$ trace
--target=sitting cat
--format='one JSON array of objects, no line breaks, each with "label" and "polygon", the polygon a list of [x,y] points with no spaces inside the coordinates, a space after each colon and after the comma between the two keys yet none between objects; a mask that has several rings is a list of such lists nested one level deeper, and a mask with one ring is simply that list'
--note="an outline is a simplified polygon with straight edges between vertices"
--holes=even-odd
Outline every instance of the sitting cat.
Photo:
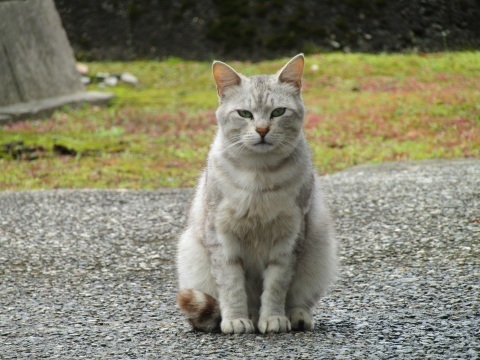
[{"label": "sitting cat", "polygon": [[189,216],[188,226],[179,241],[178,253],[179,293],[176,302],[195,330],[220,331],[224,333],[285,332],[292,330],[312,330],[314,326],[312,312],[317,302],[335,276],[337,263],[333,226],[311,160],[311,154],[303,132],[304,115],[305,111],[301,96],[301,84],[305,58],[300,54],[290,60],[277,74],[245,77],[226,64],[218,61],[213,62],[213,74],[217,87],[220,104],[216,113],[219,128],[210,150],[206,168],[199,180]]}]

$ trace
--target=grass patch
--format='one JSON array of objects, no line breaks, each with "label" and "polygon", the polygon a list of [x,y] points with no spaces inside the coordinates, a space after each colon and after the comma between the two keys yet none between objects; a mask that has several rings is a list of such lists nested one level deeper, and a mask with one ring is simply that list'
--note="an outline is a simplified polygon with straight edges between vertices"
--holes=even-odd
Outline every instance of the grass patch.
[{"label": "grass patch", "polygon": [[[187,61],[173,58],[165,61],[97,62],[88,64],[92,73],[132,71],[141,81],[139,86],[122,85],[107,89],[117,94],[114,101],[108,108],[90,107],[57,111],[52,117],[15,123],[0,127],[0,189],[18,190],[64,188],[119,188],[140,189],[193,186],[204,165],[210,142],[216,130],[214,110],[218,106],[210,63]],[[472,157],[480,157],[480,65],[480,51],[421,55],[408,54],[398,55],[324,54],[308,57],[304,81],[304,100],[308,109],[305,130],[313,149],[315,164],[321,174],[339,171],[353,165],[397,160]],[[234,67],[245,74],[274,73],[285,63],[284,59],[257,63],[231,63]],[[91,90],[98,90],[98,85],[91,85]]]}]

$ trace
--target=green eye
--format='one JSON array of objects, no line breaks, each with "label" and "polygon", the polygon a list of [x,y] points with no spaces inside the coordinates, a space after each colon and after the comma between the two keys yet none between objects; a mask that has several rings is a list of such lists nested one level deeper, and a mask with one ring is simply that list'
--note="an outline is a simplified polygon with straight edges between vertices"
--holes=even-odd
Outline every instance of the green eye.
[{"label": "green eye", "polygon": [[273,110],[271,114],[272,117],[278,117],[284,114],[286,110],[286,108],[278,108],[274,110]]},{"label": "green eye", "polygon": [[253,114],[250,112],[246,110],[239,110],[237,111],[240,116],[244,118],[248,118],[252,119],[253,118]]}]

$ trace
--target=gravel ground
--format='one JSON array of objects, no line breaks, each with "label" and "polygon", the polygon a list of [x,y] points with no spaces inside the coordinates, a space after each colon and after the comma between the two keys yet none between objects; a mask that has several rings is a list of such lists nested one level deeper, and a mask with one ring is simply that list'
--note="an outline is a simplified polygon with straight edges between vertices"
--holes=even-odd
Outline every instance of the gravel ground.
[{"label": "gravel ground", "polygon": [[341,277],[318,306],[314,332],[273,335],[231,335],[193,333],[174,307],[176,286],[174,257],[176,239],[183,225],[191,190],[159,191],[76,191],[0,192],[0,359],[44,358],[79,359],[241,358],[348,359],[479,359],[480,353],[480,160],[383,164],[379,166],[361,166],[323,178],[336,219],[342,266]]}]

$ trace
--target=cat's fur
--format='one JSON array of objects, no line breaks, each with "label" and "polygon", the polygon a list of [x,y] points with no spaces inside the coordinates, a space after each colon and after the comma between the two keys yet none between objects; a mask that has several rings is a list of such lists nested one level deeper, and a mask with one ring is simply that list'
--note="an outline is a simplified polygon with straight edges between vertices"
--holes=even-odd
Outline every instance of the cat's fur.
[{"label": "cat's fur", "polygon": [[206,168],[200,179],[189,215],[188,227],[180,238],[178,252],[179,292],[176,303],[195,329],[206,331],[220,330],[225,333],[284,332],[294,329],[312,330],[314,323],[312,312],[318,300],[335,276],[337,260],[332,222],[322,196],[319,183],[311,162],[311,154],[303,132],[304,106],[301,97],[301,83],[305,58],[300,54],[289,61],[277,74],[245,77],[222,62],[213,62],[213,74],[216,82],[220,104],[216,113],[219,128],[210,150]]}]

